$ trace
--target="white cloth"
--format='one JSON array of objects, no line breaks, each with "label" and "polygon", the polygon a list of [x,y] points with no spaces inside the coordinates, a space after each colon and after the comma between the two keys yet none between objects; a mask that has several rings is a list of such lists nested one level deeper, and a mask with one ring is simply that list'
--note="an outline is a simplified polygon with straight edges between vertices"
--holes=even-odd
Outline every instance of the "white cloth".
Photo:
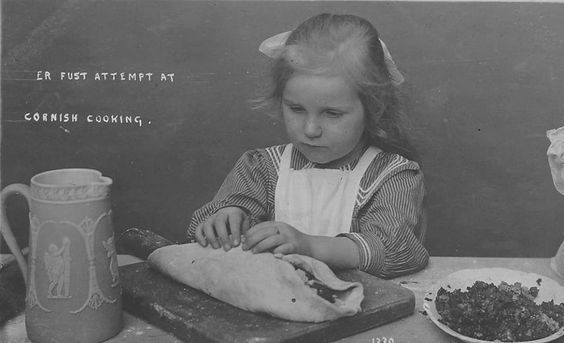
[{"label": "white cloth", "polygon": [[341,233],[349,232],[354,208],[359,189],[360,182],[365,172],[374,158],[381,150],[374,147],[369,147],[362,156],[353,170],[306,168],[295,170],[290,167],[290,163],[293,149],[292,144],[288,144],[283,153],[281,158],[275,194],[275,220],[286,223],[305,233],[312,235],[335,236]]},{"label": "white cloth", "polygon": [[558,275],[562,280],[564,283],[564,242],[562,242],[555,256],[551,258],[550,265],[554,272],[556,272]]},{"label": "white cloth", "polygon": [[[547,152],[549,165],[554,185],[557,191],[563,195],[564,195],[564,127],[560,127],[560,128],[547,131],[547,136],[551,143]],[[562,242],[555,256],[551,258],[551,267],[564,281],[564,242]]]},{"label": "white cloth", "polygon": [[557,191],[564,195],[564,127],[560,127],[560,128],[547,131],[547,136],[551,143],[547,151],[548,159],[549,164],[554,184]]}]

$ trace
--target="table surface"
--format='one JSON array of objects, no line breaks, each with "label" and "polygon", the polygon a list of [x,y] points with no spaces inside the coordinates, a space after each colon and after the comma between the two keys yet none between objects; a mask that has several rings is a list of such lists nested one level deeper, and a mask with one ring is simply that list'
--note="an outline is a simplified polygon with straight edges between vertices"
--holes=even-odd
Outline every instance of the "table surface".
[{"label": "table surface", "polygon": [[[431,257],[427,268],[417,273],[393,279],[392,282],[396,282],[413,291],[416,299],[415,313],[405,318],[349,337],[336,341],[340,343],[358,342],[375,343],[395,343],[428,342],[439,343],[460,341],[446,334],[433,324],[429,318],[422,313],[423,299],[426,291],[430,289],[435,282],[456,271],[464,269],[501,267],[539,274],[555,280],[564,286],[564,282],[550,267],[550,259],[546,258],[484,258],[462,257]],[[166,332],[126,312],[124,316],[125,325],[121,333],[106,342],[111,343],[178,343],[183,342]],[[119,263],[123,265],[135,262],[139,260],[131,256],[119,255]],[[21,316],[6,324],[17,328],[18,324],[24,321]],[[556,343],[564,343],[564,337],[552,342]]]}]

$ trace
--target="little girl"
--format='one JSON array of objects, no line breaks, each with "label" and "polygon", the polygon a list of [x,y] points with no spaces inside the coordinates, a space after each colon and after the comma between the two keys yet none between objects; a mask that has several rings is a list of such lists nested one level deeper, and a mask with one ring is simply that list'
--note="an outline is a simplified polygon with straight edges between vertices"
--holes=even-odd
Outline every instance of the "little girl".
[{"label": "little girl", "polygon": [[403,79],[376,30],[367,20],[353,15],[320,14],[307,20],[291,32],[277,35],[263,42],[259,50],[273,58],[273,90],[266,100],[282,117],[290,143],[246,152],[237,162],[213,200],[194,213],[188,232],[188,238],[204,246],[229,249],[240,244],[246,250],[284,254],[296,253],[313,257],[324,262],[333,268],[356,268],[381,277],[392,277],[421,270],[428,263],[428,254],[423,245],[425,226],[422,205],[424,194],[423,176],[418,164],[410,159],[411,153],[399,122],[401,115],[396,87]]}]

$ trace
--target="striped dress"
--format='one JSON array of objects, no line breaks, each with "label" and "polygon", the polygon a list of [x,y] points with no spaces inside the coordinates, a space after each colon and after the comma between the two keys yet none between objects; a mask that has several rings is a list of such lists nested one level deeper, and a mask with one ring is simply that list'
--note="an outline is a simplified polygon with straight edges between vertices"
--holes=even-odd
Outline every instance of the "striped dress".
[{"label": "striped dress", "polygon": [[[359,247],[360,261],[359,269],[380,277],[389,278],[414,272],[425,267],[428,261],[428,253],[423,245],[426,228],[422,203],[425,193],[422,173],[418,164],[399,155],[387,152],[380,152],[373,160],[361,180],[351,222],[350,232],[338,235],[351,239]],[[281,156],[287,145],[280,145],[245,152],[228,175],[213,200],[194,212],[188,231],[188,240],[194,241],[196,227],[219,209],[230,206],[236,206],[246,210],[250,217],[251,225],[265,221],[274,220],[275,191],[278,178],[278,172]],[[293,149],[290,165],[292,169],[317,168],[316,164],[308,160],[297,149]],[[340,169],[353,169],[358,162],[358,158]]]}]

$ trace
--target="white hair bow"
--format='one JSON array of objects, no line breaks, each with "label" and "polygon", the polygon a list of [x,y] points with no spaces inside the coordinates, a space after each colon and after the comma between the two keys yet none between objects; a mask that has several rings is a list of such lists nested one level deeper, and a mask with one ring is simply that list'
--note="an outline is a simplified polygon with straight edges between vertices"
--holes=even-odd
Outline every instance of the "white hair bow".
[{"label": "white hair bow", "polygon": [[[261,43],[259,47],[259,51],[270,58],[274,58],[278,57],[283,50],[287,39],[292,32],[291,30],[287,32],[283,32],[268,38]],[[390,74],[393,83],[396,87],[404,82],[404,77],[398,69],[387,47],[384,42],[380,38],[380,42],[382,46],[386,65]]]}]

